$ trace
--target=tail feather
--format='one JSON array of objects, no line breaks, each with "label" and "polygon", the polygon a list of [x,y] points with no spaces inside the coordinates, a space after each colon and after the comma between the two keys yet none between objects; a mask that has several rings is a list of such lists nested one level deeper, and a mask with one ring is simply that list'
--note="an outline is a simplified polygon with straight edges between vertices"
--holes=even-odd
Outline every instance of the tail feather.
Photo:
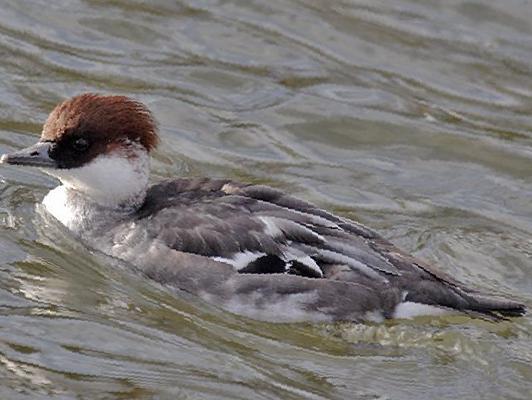
[{"label": "tail feather", "polygon": [[526,306],[522,303],[493,296],[494,297],[480,294],[466,294],[466,298],[468,302],[468,309],[488,314],[496,313],[508,317],[514,317],[523,316],[527,311]]},{"label": "tail feather", "polygon": [[476,291],[452,285],[446,285],[436,281],[416,281],[414,285],[409,282],[405,285],[407,294],[404,301],[410,301],[418,303],[445,307],[458,310],[466,313],[473,314],[480,313],[495,318],[520,316],[524,315],[527,311],[525,304],[519,302],[481,293]]}]

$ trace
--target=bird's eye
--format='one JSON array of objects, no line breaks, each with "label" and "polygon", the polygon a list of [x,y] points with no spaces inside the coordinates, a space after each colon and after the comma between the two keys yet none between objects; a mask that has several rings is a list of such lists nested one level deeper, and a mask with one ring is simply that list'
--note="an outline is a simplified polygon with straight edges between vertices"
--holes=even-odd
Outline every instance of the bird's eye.
[{"label": "bird's eye", "polygon": [[83,138],[77,138],[73,143],[73,148],[78,152],[82,152],[87,150],[89,146],[89,143],[87,139]]}]

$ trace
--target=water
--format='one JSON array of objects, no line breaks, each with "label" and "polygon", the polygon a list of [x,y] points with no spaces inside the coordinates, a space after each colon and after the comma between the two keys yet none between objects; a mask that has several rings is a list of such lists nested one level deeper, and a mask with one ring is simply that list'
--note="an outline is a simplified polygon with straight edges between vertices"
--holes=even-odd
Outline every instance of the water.
[{"label": "water", "polygon": [[[326,0],[218,1],[39,1],[0,2],[0,153],[33,143],[48,112],[60,99],[85,91],[128,94],[149,104],[160,123],[163,145],[155,154],[153,180],[182,175],[206,175],[271,184],[373,227],[398,245],[434,263],[471,286],[520,298],[532,307],[532,79],[532,4],[527,1],[330,1]],[[461,317],[429,318],[375,325],[294,325],[261,323],[226,313],[148,282],[85,249],[35,206],[55,181],[38,171],[1,167],[0,178],[0,399],[411,399],[529,399],[532,388],[532,316],[498,324]]]}]

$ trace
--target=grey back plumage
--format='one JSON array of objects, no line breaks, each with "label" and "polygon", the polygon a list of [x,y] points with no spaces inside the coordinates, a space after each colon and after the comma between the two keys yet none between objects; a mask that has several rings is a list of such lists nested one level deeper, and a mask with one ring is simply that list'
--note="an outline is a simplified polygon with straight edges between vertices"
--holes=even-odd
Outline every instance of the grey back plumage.
[{"label": "grey back plumage", "polygon": [[[218,267],[212,267],[212,277],[202,269],[203,285],[196,279],[189,279],[194,273],[194,265],[164,266],[166,275],[156,272],[157,266],[151,266],[151,277],[159,276],[159,281],[181,287],[186,286],[194,292],[209,293],[209,286],[217,288],[216,297],[230,302],[229,286],[234,295],[246,296],[247,301],[258,303],[281,301],[283,293],[300,294],[312,290],[313,295],[300,302],[306,310],[320,311],[333,319],[362,319],[362,313],[378,309],[384,317],[390,317],[395,307],[401,300],[485,313],[500,312],[512,315],[524,312],[522,304],[504,300],[482,297],[445,274],[400,250],[373,231],[361,224],[335,215],[270,187],[259,185],[245,185],[225,180],[195,179],[177,179],[152,186],[149,190],[145,202],[135,215],[137,222],[145,225],[148,236],[180,255],[176,260],[187,262],[183,255],[193,255],[197,265],[198,255],[209,259],[209,263],[226,265],[218,276],[223,283],[215,285]],[[188,271],[180,275],[177,270]],[[346,292],[350,300],[346,302]]]}]

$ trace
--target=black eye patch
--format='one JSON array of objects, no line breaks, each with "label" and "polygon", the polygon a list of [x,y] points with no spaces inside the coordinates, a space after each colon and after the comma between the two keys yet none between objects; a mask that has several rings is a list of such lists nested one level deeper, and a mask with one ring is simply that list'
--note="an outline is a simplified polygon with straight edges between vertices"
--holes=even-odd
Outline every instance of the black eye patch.
[{"label": "black eye patch", "polygon": [[87,139],[83,138],[78,138],[72,142],[72,148],[77,152],[83,152],[87,150],[89,146],[89,142]]}]

